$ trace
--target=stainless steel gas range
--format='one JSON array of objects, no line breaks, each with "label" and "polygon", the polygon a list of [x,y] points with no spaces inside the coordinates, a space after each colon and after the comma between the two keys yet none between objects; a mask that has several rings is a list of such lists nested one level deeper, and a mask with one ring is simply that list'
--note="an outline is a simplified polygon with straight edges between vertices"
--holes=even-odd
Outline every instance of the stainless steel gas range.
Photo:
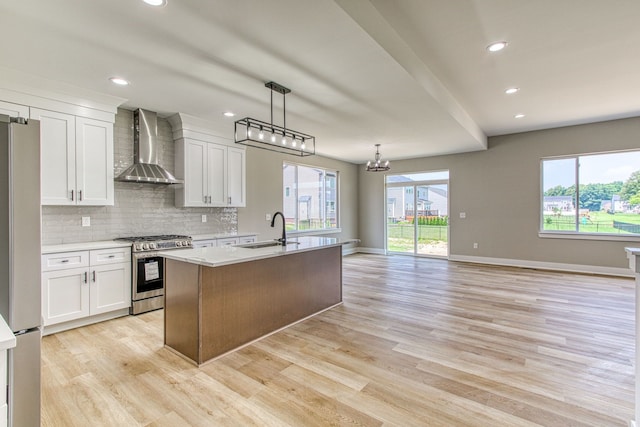
[{"label": "stainless steel gas range", "polygon": [[132,242],[132,304],[129,312],[135,315],[162,308],[164,304],[164,284],[163,257],[157,255],[159,251],[186,249],[192,248],[192,240],[190,236],[176,235],[160,235],[156,236],[138,236],[118,238],[117,241]]}]

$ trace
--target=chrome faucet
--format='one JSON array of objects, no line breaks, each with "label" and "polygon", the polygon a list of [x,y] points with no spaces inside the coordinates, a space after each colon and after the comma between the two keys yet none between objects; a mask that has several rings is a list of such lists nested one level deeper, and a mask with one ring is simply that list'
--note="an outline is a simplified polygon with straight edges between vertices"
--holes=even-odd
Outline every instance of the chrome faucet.
[{"label": "chrome faucet", "polygon": [[279,211],[278,211],[272,215],[271,227],[275,227],[275,222],[276,216],[280,215],[282,218],[282,236],[279,240],[283,246],[286,246],[286,233],[285,228],[286,228],[284,215]]}]

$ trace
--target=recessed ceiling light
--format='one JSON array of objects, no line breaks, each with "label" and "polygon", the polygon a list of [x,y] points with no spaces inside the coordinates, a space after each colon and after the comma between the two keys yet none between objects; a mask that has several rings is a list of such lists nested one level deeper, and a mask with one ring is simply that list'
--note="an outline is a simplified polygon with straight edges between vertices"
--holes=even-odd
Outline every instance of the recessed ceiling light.
[{"label": "recessed ceiling light", "polygon": [[519,119],[526,117],[524,116],[526,115],[521,113],[519,114],[514,115],[514,118]]},{"label": "recessed ceiling light", "polygon": [[118,77],[112,77],[109,79],[113,84],[124,86],[129,85],[129,83],[126,79]]},{"label": "recessed ceiling light", "polygon": [[224,112],[223,115],[227,117],[234,117],[235,115],[235,113],[228,111],[226,112]]},{"label": "recessed ceiling light", "polygon": [[146,3],[152,6],[161,7],[159,6],[164,6],[167,4],[167,0],[142,0]]},{"label": "recessed ceiling light", "polygon": [[508,43],[505,41],[498,41],[500,42],[495,42],[487,46],[487,50],[491,52],[495,52],[499,51],[503,49],[507,46]]},{"label": "recessed ceiling light", "polygon": [[513,94],[517,93],[520,89],[516,87],[511,87],[513,88],[507,88],[505,91],[506,94]]}]

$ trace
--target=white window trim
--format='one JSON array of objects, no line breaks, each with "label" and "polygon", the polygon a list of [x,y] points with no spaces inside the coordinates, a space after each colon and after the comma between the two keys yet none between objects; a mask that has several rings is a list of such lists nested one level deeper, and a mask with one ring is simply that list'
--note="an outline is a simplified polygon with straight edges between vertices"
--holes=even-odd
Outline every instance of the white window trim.
[{"label": "white window trim", "polygon": [[570,159],[575,159],[576,163],[575,180],[577,189],[576,198],[576,210],[579,211],[579,184],[578,180],[579,174],[579,158],[589,156],[628,152],[640,152],[638,149],[629,149],[631,150],[609,151],[603,152],[587,153],[559,156],[545,157],[540,159],[540,187],[539,214],[540,218],[538,236],[540,238],[564,239],[583,240],[617,241],[640,242],[640,236],[603,233],[589,233],[577,231],[562,231],[544,230],[544,216],[543,212],[544,200],[544,173],[543,164],[545,160]]},{"label": "white window trim", "polygon": [[[285,165],[295,166],[295,185],[292,185],[291,192],[295,193],[295,199],[298,200],[298,190],[299,186],[298,179],[298,167],[304,167],[323,170],[325,179],[323,181],[324,185],[326,185],[326,174],[329,173],[335,174],[336,180],[336,227],[330,228],[313,229],[307,230],[290,230],[286,231],[286,236],[293,236],[335,234],[341,233],[341,229],[340,225],[341,221],[341,216],[340,212],[341,206],[340,197],[341,193],[340,186],[340,174],[338,170],[325,168],[320,166],[283,161],[283,170]],[[324,200],[322,213],[323,219],[323,223],[326,223],[326,200]],[[296,202],[296,223],[299,217],[299,204]],[[284,204],[282,210],[284,213]],[[283,190],[284,188],[284,181],[283,183]]]}]

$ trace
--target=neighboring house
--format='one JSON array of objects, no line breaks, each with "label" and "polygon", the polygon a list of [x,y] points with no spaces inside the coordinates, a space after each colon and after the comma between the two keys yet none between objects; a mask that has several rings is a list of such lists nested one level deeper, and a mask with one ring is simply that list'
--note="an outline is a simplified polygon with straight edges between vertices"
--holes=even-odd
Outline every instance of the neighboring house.
[{"label": "neighboring house", "polygon": [[572,196],[543,196],[543,209],[545,214],[550,214],[554,213],[558,211],[562,213],[566,213],[575,212],[574,200]]},{"label": "neighboring house", "polygon": [[[389,187],[387,190],[387,216],[390,218],[403,219],[407,217],[411,218],[417,214],[419,216],[448,216],[448,209],[447,190],[438,185],[422,185],[415,187],[417,192],[416,197],[416,205],[417,212],[414,212],[414,187],[410,185],[403,187]],[[409,182],[399,176],[400,182]]]},{"label": "neighboring house", "polygon": [[622,200],[619,195],[613,195],[611,199],[607,200],[602,200],[601,203],[600,210],[611,212],[626,212],[630,211],[630,207],[627,201]]}]

